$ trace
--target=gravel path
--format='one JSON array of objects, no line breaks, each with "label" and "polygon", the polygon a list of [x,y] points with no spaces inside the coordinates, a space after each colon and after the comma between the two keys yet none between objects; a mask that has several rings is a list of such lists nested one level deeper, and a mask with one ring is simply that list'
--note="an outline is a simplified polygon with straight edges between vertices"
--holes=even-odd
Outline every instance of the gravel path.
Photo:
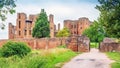
[{"label": "gravel path", "polygon": [[91,51],[90,52],[81,54],[72,59],[72,60],[64,65],[63,66],[62,68],[110,68],[110,65],[109,64],[113,62],[113,61],[108,58],[105,54],[98,51],[98,49],[91,49]]}]

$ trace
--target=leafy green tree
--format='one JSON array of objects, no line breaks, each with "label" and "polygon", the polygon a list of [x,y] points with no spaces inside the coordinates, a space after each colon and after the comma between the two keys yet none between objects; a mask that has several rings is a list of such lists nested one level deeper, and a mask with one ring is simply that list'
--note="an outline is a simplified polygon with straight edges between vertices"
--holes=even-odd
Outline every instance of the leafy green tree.
[{"label": "leafy green tree", "polygon": [[69,29],[65,28],[64,28],[58,32],[56,36],[59,37],[66,37],[70,36],[70,32]]},{"label": "leafy green tree", "polygon": [[38,38],[49,37],[50,31],[49,27],[49,23],[46,12],[45,13],[44,9],[41,9],[41,11],[38,18],[37,19],[35,23],[35,25],[33,29],[32,35],[33,37]]},{"label": "leafy green tree", "polygon": [[[15,13],[15,12],[14,8],[16,7],[15,2],[15,0],[0,0],[0,19],[1,21],[5,21],[6,20],[6,16],[9,12],[11,14]],[[4,29],[4,24],[0,24],[1,25],[3,26],[0,26],[1,29]]]},{"label": "leafy green tree", "polygon": [[83,32],[83,35],[85,35],[90,38],[91,42],[99,42],[103,40],[103,38],[107,35],[105,33],[104,28],[101,24],[96,21],[94,21],[94,23],[87,29]]},{"label": "leafy green tree", "polygon": [[98,21],[101,22],[104,27],[108,37],[120,38],[120,0],[98,0],[100,4],[95,7],[100,11],[100,17]]}]

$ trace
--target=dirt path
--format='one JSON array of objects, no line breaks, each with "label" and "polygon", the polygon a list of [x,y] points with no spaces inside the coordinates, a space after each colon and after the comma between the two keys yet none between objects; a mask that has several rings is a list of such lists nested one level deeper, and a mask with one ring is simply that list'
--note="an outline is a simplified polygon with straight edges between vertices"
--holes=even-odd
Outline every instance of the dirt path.
[{"label": "dirt path", "polygon": [[98,49],[91,49],[91,51],[90,52],[81,54],[72,59],[71,61],[65,64],[62,68],[110,68],[109,64],[112,62],[114,62],[108,58],[107,57],[104,53],[99,52]]}]

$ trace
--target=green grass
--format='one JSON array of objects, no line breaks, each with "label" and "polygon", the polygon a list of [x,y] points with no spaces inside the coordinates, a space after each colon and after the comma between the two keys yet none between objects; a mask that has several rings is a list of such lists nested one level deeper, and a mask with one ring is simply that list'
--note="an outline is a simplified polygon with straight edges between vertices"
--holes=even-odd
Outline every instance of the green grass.
[{"label": "green grass", "polygon": [[112,68],[120,68],[120,61],[118,62],[119,61],[112,63]]},{"label": "green grass", "polygon": [[91,42],[90,44],[90,48],[98,48],[99,47],[99,43],[95,42]]},{"label": "green grass", "polygon": [[67,48],[67,46],[65,45],[62,45],[58,46],[58,48]]},{"label": "green grass", "polygon": [[115,60],[115,62],[111,64],[112,66],[112,68],[120,68],[120,53],[118,52],[108,52],[106,53],[110,59]]},{"label": "green grass", "polygon": [[38,51],[40,50],[35,50],[30,53],[26,56],[22,58],[17,57],[19,56],[14,56],[6,58],[1,57],[0,60],[0,68],[61,68],[61,67],[64,63],[64,62],[68,61],[73,57],[77,55],[78,54],[68,49],[62,48],[56,48],[54,49],[44,50],[42,50]]}]

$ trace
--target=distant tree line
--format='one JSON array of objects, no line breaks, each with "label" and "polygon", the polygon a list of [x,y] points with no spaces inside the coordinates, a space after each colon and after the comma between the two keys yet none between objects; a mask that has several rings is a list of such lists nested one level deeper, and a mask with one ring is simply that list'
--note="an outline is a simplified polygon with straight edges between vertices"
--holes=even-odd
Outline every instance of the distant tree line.
[{"label": "distant tree line", "polygon": [[119,38],[120,38],[120,0],[98,0],[99,4],[99,5],[96,6],[96,9],[100,11],[100,15],[97,21],[94,21],[90,28],[86,29],[83,34],[88,36],[91,40],[91,41],[95,42],[99,42],[103,40],[104,37]]}]

